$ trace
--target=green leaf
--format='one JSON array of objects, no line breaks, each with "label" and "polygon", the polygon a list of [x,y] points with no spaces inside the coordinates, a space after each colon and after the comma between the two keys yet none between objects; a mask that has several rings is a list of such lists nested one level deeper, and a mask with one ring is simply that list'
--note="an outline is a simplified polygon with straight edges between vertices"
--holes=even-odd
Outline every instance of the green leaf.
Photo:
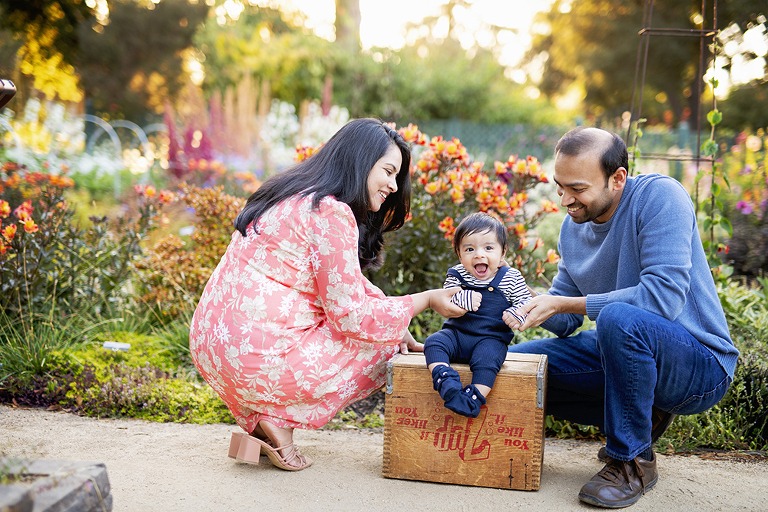
[{"label": "green leaf", "polygon": [[712,139],[709,139],[703,143],[701,147],[701,153],[706,156],[712,156],[716,154],[718,147],[716,142]]},{"label": "green leaf", "polygon": [[700,180],[704,175],[705,172],[704,169],[700,169],[697,174],[694,181],[694,185],[697,185]]},{"label": "green leaf", "polygon": [[[710,218],[705,218],[702,224],[702,227],[703,231],[708,231],[711,225],[712,221]],[[709,241],[704,241],[707,242]]]},{"label": "green leaf", "polygon": [[711,186],[711,192],[714,197],[716,197],[720,195],[721,189],[720,185],[717,182],[713,182]]},{"label": "green leaf", "polygon": [[726,218],[724,217],[720,219],[720,225],[728,234],[730,238],[733,234],[733,228],[731,222]]},{"label": "green leaf", "polygon": [[707,114],[707,119],[709,123],[713,126],[717,125],[718,124],[722,121],[722,113],[716,109],[711,111]]}]

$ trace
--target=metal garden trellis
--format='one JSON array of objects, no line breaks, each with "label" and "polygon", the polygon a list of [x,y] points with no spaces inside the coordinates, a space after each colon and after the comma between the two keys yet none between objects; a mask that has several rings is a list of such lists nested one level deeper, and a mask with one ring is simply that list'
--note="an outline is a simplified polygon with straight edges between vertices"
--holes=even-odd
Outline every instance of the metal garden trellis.
[{"label": "metal garden trellis", "polygon": [[[700,29],[664,28],[652,28],[652,20],[654,0],[644,0],[644,6],[642,28],[638,33],[641,37],[638,46],[635,74],[631,103],[630,119],[625,139],[625,143],[629,146],[638,144],[630,144],[630,139],[632,132],[632,122],[641,119],[643,93],[648,57],[648,51],[652,35],[679,37],[698,37],[700,47],[697,80],[699,107],[697,111],[697,134],[695,151],[693,155],[661,153],[650,153],[637,155],[637,152],[633,152],[632,158],[643,158],[682,161],[695,161],[697,174],[702,161],[714,165],[714,157],[702,157],[701,152],[701,136],[702,114],[704,107],[702,99],[706,44],[708,37],[714,42],[719,32],[717,25],[717,0],[713,0],[712,13],[712,28],[707,30],[707,0],[702,0],[701,14],[703,18]],[[695,201],[698,209],[698,185],[695,191]],[[636,106],[636,94],[639,82],[639,93]]]}]

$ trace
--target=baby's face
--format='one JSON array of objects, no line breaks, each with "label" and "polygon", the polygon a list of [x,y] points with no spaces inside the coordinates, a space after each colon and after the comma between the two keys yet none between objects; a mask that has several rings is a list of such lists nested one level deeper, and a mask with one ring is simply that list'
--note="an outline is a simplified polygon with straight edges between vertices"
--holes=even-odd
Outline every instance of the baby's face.
[{"label": "baby's face", "polygon": [[461,241],[459,247],[459,259],[465,269],[475,277],[483,281],[491,279],[496,273],[505,255],[505,251],[499,243],[495,235],[491,230],[486,232],[476,232],[465,236]]}]

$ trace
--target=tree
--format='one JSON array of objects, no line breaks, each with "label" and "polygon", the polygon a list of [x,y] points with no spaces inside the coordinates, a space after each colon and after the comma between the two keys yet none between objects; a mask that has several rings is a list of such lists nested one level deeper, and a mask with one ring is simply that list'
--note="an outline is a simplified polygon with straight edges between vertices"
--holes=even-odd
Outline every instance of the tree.
[{"label": "tree", "polygon": [[353,54],[357,54],[360,50],[360,34],[361,16],[359,0],[335,0],[336,11],[335,20],[336,43],[343,47]]},{"label": "tree", "polygon": [[215,18],[209,18],[195,40],[196,46],[205,57],[203,63],[205,74],[203,88],[209,94],[237,86],[247,74],[254,79],[269,80],[271,97],[294,104],[298,108],[304,99],[321,99],[326,76],[337,73],[339,65],[344,59],[334,44],[310,33],[304,28],[286,20],[281,11],[249,5],[243,5],[244,9],[236,20],[226,19],[222,24]]},{"label": "tree", "polygon": [[[556,0],[549,11],[539,15],[537,20],[549,28],[535,35],[527,60],[529,65],[538,64],[543,66],[539,88],[551,98],[564,97],[569,91],[582,90],[585,109],[590,115],[613,117],[630,108],[639,40],[638,32],[642,27],[644,0]],[[694,130],[699,106],[699,39],[694,37],[676,37],[665,35],[651,35],[644,86],[643,117],[661,117],[664,110],[673,112],[673,122],[688,118]],[[651,27],[656,28],[701,29],[701,19],[707,19],[707,28],[712,28],[712,12],[700,13],[701,1],[689,0],[684,2],[654,2]],[[745,0],[719,0],[718,5],[718,26],[722,27],[734,22],[746,24],[758,14],[756,3]]]},{"label": "tree", "polygon": [[133,0],[114,0],[111,5],[109,24],[96,31],[86,24],[81,24],[78,31],[81,47],[76,59],[77,67],[86,96],[91,100],[95,112],[113,117],[125,117],[141,122],[145,121],[142,117],[148,110],[154,114],[162,113],[164,101],[174,97],[181,89],[187,78],[183,65],[184,51],[192,46],[193,36],[206,17],[209,9],[205,3],[192,4],[185,0],[163,0],[150,9]]},{"label": "tree", "polygon": [[[80,96],[77,86],[77,79],[72,65],[80,47],[78,26],[90,22],[96,14],[95,8],[83,0],[0,0],[0,29],[8,30],[21,43],[18,53],[19,57],[17,65],[23,74],[34,78],[34,87],[42,91],[50,98],[58,95],[61,99],[78,101]],[[27,89],[26,85],[19,83],[20,89]]]}]

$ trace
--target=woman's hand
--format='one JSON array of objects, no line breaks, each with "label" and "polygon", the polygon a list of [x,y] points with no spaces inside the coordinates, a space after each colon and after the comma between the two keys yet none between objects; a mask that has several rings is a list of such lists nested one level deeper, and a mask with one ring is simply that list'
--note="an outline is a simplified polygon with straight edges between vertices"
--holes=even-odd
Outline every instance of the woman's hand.
[{"label": "woman's hand", "polygon": [[429,295],[429,303],[428,307],[432,309],[444,317],[449,318],[454,318],[459,317],[466,313],[465,309],[451,302],[451,298],[462,289],[459,286],[454,288],[430,290],[427,292]]},{"label": "woman's hand", "polygon": [[449,318],[453,318],[461,316],[466,312],[466,310],[452,303],[451,298],[457,293],[463,289],[459,287],[453,287],[454,288],[428,290],[410,295],[413,302],[413,316],[418,315],[426,309],[431,308],[444,317]]},{"label": "woman's hand", "polygon": [[406,333],[399,345],[399,349],[401,354],[407,354],[411,351],[416,352],[423,352],[424,348],[423,344],[417,342],[408,330]]}]

